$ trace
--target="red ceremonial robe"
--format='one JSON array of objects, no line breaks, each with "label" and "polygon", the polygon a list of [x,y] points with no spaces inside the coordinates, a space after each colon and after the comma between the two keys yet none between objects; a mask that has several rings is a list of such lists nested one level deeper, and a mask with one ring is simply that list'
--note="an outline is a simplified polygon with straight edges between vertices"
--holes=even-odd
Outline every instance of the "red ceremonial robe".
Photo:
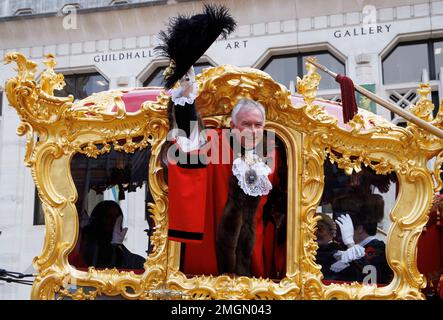
[{"label": "red ceremonial robe", "polygon": [[[168,165],[168,177],[169,191],[168,195],[169,209],[169,238],[176,241],[185,242],[185,247],[182,251],[182,270],[185,274],[200,275],[218,275],[216,255],[216,236],[217,226],[227,201],[229,183],[232,173],[232,165],[233,153],[228,139],[223,137],[222,129],[217,129],[212,136],[208,137],[208,141],[206,145],[219,151],[219,160],[224,156],[229,155],[229,163],[214,163],[214,159],[206,166],[202,168],[188,168],[182,167],[170,161]],[[274,225],[269,222],[265,228],[263,221],[263,209],[268,197],[262,196],[256,212],[256,238],[252,256],[251,266],[253,277],[268,277],[272,274],[284,275],[285,263],[285,245],[277,248],[276,243]],[[275,169],[279,167],[275,147],[268,151],[268,156],[272,156],[271,167],[272,171],[269,177],[273,185],[278,184],[278,176]]]}]

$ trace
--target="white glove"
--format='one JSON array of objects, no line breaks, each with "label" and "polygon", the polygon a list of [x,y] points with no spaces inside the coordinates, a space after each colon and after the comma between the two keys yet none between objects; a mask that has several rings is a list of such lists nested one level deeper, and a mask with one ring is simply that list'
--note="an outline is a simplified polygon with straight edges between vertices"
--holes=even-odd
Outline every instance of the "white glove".
[{"label": "white glove", "polygon": [[353,225],[352,220],[348,214],[341,216],[337,218],[336,222],[340,229],[343,242],[343,243],[349,247],[353,246],[355,244],[353,239],[354,235],[354,229]]},{"label": "white glove", "polygon": [[330,270],[336,273],[337,273],[343,270],[348,267],[349,267],[349,264],[341,261],[338,261],[336,262],[330,266]]},{"label": "white glove", "polygon": [[193,67],[191,65],[191,67],[187,72],[179,81],[182,92],[184,92],[194,85],[195,79],[195,72]]},{"label": "white glove", "polygon": [[186,103],[191,104],[193,103],[196,97],[194,85],[195,79],[195,72],[193,67],[191,66],[187,73],[179,80],[180,87],[172,90],[172,101],[177,105],[184,106]]},{"label": "white glove", "polygon": [[123,216],[121,216],[117,218],[117,219],[114,226],[112,240],[111,239],[111,244],[116,245],[121,245],[123,242],[128,229],[129,228],[122,228],[122,224]]},{"label": "white glove", "polygon": [[357,260],[365,256],[365,250],[362,246],[357,244],[349,248],[345,251],[338,251],[334,254],[334,258],[343,263],[348,263],[352,261]]}]

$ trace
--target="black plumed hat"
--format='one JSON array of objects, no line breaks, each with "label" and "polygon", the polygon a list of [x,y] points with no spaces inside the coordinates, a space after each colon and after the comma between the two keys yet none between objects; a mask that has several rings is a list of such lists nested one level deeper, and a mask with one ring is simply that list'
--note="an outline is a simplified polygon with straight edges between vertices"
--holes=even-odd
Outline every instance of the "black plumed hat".
[{"label": "black plumed hat", "polygon": [[167,89],[172,88],[176,82],[184,76],[192,65],[202,56],[211,45],[220,35],[224,38],[235,29],[236,23],[225,6],[211,5],[205,4],[203,13],[191,16],[180,15],[170,20],[167,31],[161,31],[159,35],[161,44],[154,48],[155,52],[161,56],[166,57],[170,59],[170,64],[165,73],[164,83]]}]

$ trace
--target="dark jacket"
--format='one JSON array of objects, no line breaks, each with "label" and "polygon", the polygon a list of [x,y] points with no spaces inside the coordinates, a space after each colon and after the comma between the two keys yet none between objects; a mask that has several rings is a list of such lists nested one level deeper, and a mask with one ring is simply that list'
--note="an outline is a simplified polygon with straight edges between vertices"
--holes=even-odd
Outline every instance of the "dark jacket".
[{"label": "dark jacket", "polygon": [[373,239],[364,246],[365,250],[365,256],[357,260],[351,262],[349,267],[346,268],[340,272],[335,274],[335,279],[343,281],[355,281],[362,282],[366,277],[370,275],[370,271],[363,272],[365,267],[371,265],[375,267],[376,273],[377,284],[388,284],[392,279],[393,273],[387,262],[385,251],[385,243],[377,239]]}]

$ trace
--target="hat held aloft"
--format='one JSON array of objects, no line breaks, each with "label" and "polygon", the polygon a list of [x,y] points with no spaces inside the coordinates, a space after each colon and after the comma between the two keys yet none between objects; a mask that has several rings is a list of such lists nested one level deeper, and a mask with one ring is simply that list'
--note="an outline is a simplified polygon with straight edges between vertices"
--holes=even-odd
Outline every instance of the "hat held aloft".
[{"label": "hat held aloft", "polygon": [[161,44],[154,49],[159,55],[170,59],[170,63],[164,74],[165,88],[171,89],[177,81],[181,79],[215,41],[220,36],[225,39],[236,27],[236,22],[229,13],[228,9],[224,6],[204,4],[203,13],[191,16],[182,15],[172,18],[166,31],[161,31],[159,35]]}]

